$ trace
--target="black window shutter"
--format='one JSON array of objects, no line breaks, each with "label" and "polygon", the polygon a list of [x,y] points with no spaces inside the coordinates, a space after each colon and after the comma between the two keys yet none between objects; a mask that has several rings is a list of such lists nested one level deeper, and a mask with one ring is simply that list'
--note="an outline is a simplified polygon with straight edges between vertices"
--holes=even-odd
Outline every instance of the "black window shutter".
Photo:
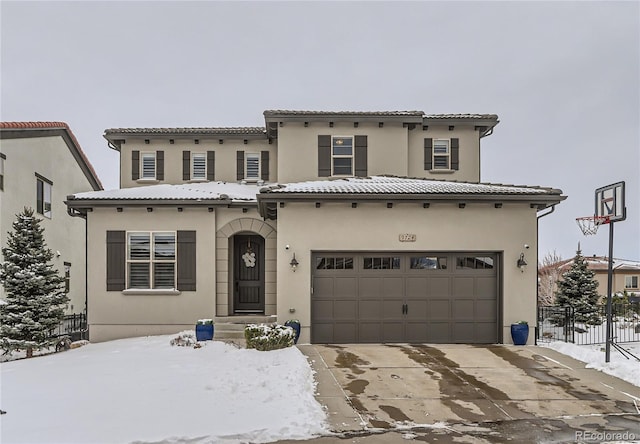
[{"label": "black window shutter", "polygon": [[106,286],[107,291],[121,291],[125,289],[125,274],[126,254],[125,231],[107,231],[106,236],[106,249],[107,253],[106,268]]},{"label": "black window shutter", "polygon": [[140,169],[139,164],[140,156],[140,152],[136,150],[132,151],[132,168],[131,172],[132,176],[132,180],[138,180],[139,178],[139,173]]},{"label": "black window shutter", "polygon": [[425,138],[424,141],[424,170],[432,170],[432,161],[433,153],[432,155],[433,147],[433,142],[432,138]]},{"label": "black window shutter", "polygon": [[269,181],[269,151],[261,151],[261,179],[265,181]]},{"label": "black window shutter", "polygon": [[182,155],[183,180],[186,181],[190,180],[190,157],[191,159],[190,151],[184,151],[183,150]]},{"label": "black window shutter", "polygon": [[244,178],[244,151],[237,151],[237,180],[243,180]]},{"label": "black window shutter", "polygon": [[331,176],[331,135],[318,135],[318,177],[327,177]]},{"label": "black window shutter", "polygon": [[212,181],[216,180],[215,179],[215,151],[207,151],[207,180]]},{"label": "black window shutter", "polygon": [[355,176],[360,177],[366,177],[368,174],[367,164],[367,160],[368,140],[366,135],[356,135],[355,138]]},{"label": "black window shutter", "polygon": [[164,151],[157,151],[156,154],[156,179],[160,181],[164,181]]},{"label": "black window shutter", "polygon": [[451,169],[455,170],[459,170],[459,139],[457,138],[452,138],[451,141]]},{"label": "black window shutter", "polygon": [[177,289],[180,291],[196,291],[196,231],[177,231]]}]

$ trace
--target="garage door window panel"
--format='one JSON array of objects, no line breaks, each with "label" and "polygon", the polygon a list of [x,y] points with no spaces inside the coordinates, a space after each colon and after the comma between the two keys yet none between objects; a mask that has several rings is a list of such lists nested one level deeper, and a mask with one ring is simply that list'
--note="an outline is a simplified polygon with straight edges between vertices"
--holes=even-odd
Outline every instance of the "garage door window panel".
[{"label": "garage door window panel", "polygon": [[316,260],[316,270],[353,270],[353,257],[317,257]]},{"label": "garage door window panel", "polygon": [[447,257],[423,256],[419,256],[417,257],[410,257],[410,268],[413,270],[447,270]]},{"label": "garage door window panel", "polygon": [[363,257],[363,269],[368,270],[400,270],[400,257],[384,256],[386,257]]},{"label": "garage door window panel", "polygon": [[475,270],[486,269],[494,269],[494,261],[493,257],[485,256],[459,256],[456,260],[456,268],[460,270],[461,269]]}]

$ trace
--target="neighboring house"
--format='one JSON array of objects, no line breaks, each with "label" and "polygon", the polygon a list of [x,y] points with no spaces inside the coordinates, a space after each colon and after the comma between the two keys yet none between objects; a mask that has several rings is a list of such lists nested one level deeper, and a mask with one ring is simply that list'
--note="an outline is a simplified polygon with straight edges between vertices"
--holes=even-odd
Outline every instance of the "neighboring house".
[{"label": "neighboring house", "polygon": [[[640,261],[636,261],[614,258],[612,265],[612,294],[626,292],[630,295],[640,295]],[[598,292],[601,296],[601,302],[606,302],[608,286],[608,257],[592,255],[583,257],[587,263],[588,268],[594,272],[595,278],[598,283]],[[550,270],[557,270],[558,279],[562,279],[562,274],[570,269],[575,259],[571,258],[540,268],[539,273],[540,279],[550,279],[551,274]],[[554,294],[557,289],[556,280],[548,283]]]},{"label": "neighboring house", "polygon": [[276,315],[279,323],[296,317],[302,324],[301,342],[328,343],[380,342],[486,343],[510,342],[509,325],[518,320],[536,320],[537,215],[565,199],[559,189],[480,183],[480,139],[491,134],[499,118],[491,114],[426,115],[421,111],[357,112],[264,111],[265,128],[117,128],[104,131],[109,146],[120,153],[120,190],[78,193],[66,200],[71,212],[88,220],[90,339],[95,341],[192,329],[196,319],[254,314]]},{"label": "neighboring house", "polygon": [[[79,219],[70,218],[64,203],[67,195],[78,192],[102,190],[102,184],[68,125],[63,122],[0,122],[0,239],[2,248],[7,246],[7,233],[12,231],[12,225],[17,215],[26,207],[31,207],[42,220],[46,244],[54,252],[53,265],[66,277],[66,287],[70,301],[66,313],[84,313],[86,298],[86,267],[85,222]],[[4,289],[0,285],[0,296],[4,298]]]}]

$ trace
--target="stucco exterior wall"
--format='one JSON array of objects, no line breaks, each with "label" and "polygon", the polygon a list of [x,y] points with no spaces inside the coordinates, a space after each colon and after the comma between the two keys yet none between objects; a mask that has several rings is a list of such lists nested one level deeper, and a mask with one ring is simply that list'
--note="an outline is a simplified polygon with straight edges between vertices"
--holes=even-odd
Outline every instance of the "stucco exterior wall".
[{"label": "stucco exterior wall", "polygon": [[[6,155],[4,163],[4,191],[0,191],[0,236],[2,248],[6,246],[7,232],[11,231],[16,214],[22,211],[24,207],[37,208],[36,173],[52,182],[52,217],[48,218],[36,213],[42,221],[41,225],[44,229],[45,241],[54,254],[52,263],[64,276],[64,262],[71,263],[71,270],[68,313],[79,313],[84,310],[86,281],[85,268],[85,223],[83,219],[69,217],[64,201],[69,194],[94,190],[61,136],[51,136],[0,140],[0,151]],[[4,289],[0,285],[0,297],[4,297]]]},{"label": "stucco exterior wall", "polygon": [[[426,131],[419,127],[409,132],[409,159],[407,176],[412,177],[422,177],[439,180],[451,180],[476,183],[480,182],[480,141],[478,131],[470,126],[457,126],[451,131],[445,126],[438,126],[430,125]],[[424,138],[442,139],[459,138],[459,170],[424,170]]]},{"label": "stucco exterior wall", "polygon": [[[216,242],[215,231],[215,219],[206,208],[184,208],[183,212],[179,212],[174,208],[157,208],[152,212],[147,212],[146,208],[124,208],[120,214],[115,208],[97,208],[88,214],[89,246],[89,254],[92,259],[89,264],[90,279],[88,313],[90,341],[97,342],[140,335],[175,333],[194,326],[197,319],[215,317],[215,292],[216,284],[215,261]],[[106,291],[106,234],[107,230],[145,231],[163,231],[196,230],[197,291],[183,291],[178,295],[162,294],[152,294],[126,295],[121,291]]]},{"label": "stucco exterior wall", "polygon": [[379,128],[377,123],[361,122],[356,129],[351,122],[336,122],[332,128],[325,122],[309,122],[309,126],[305,128],[303,122],[286,122],[283,126],[278,128],[279,174],[278,181],[282,183],[327,179],[318,177],[318,135],[350,136],[361,135],[368,135],[368,175],[384,174],[399,175],[407,175],[408,152],[407,148],[408,142],[407,128],[403,128],[402,123],[385,123],[383,128]]},{"label": "stucco exterior wall", "polygon": [[[623,292],[625,289],[625,280],[626,276],[637,276],[640,282],[640,271],[626,270],[613,270],[612,289],[612,294],[619,292]],[[601,295],[601,303],[606,303],[608,288],[608,270],[595,271],[595,278],[599,285],[597,289],[598,294]],[[627,293],[635,293],[640,296],[640,289],[636,288],[626,289]]]},{"label": "stucco exterior wall", "polygon": [[[183,180],[182,151],[189,151],[196,153],[205,153],[209,151],[215,151],[215,181],[237,182],[236,169],[236,151],[243,151],[250,153],[259,153],[263,151],[269,151],[270,155],[269,162],[270,177],[268,182],[277,182],[278,162],[276,144],[269,144],[267,140],[248,140],[246,145],[242,139],[224,139],[224,143],[220,144],[218,139],[198,139],[199,143],[195,144],[193,139],[175,139],[174,144],[170,144],[168,139],[149,139],[149,144],[145,143],[144,139],[132,138],[121,145],[120,154],[120,187],[125,188],[150,185],[159,183],[180,184],[188,182]],[[131,173],[131,152],[137,149],[140,153],[149,152],[164,151],[164,172],[165,176],[163,181],[145,180],[132,180]]]},{"label": "stucco exterior wall", "polygon": [[[535,325],[537,244],[536,233],[536,211],[525,204],[504,204],[502,208],[496,208],[491,204],[468,204],[463,210],[455,204],[437,203],[426,209],[418,204],[395,204],[393,208],[386,208],[385,203],[360,203],[355,209],[348,203],[323,203],[319,209],[312,203],[288,204],[278,210],[277,270],[278,318],[280,323],[292,317],[300,319],[302,326],[301,343],[310,342],[310,328],[311,252],[316,251],[486,251],[503,253],[503,267],[501,271],[502,296],[502,331],[504,343],[511,343],[510,323],[525,319],[531,326]],[[400,233],[416,233],[416,242],[399,242]],[[530,265],[522,271],[515,266],[521,252]],[[294,252],[300,264],[296,272],[291,271],[289,263]],[[291,315],[289,309],[295,309],[295,314]],[[533,333],[528,340],[533,343]],[[531,247],[525,250],[524,244]]]}]

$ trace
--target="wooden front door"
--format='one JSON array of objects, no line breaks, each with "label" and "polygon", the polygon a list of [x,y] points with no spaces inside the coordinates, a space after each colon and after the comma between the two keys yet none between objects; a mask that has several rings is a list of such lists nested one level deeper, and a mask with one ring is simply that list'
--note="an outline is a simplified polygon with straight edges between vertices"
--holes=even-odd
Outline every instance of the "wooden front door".
[{"label": "wooden front door", "polygon": [[264,265],[264,240],[261,236],[251,235],[236,235],[234,238],[234,306],[233,310],[235,314],[246,313],[264,313],[265,306]]}]

